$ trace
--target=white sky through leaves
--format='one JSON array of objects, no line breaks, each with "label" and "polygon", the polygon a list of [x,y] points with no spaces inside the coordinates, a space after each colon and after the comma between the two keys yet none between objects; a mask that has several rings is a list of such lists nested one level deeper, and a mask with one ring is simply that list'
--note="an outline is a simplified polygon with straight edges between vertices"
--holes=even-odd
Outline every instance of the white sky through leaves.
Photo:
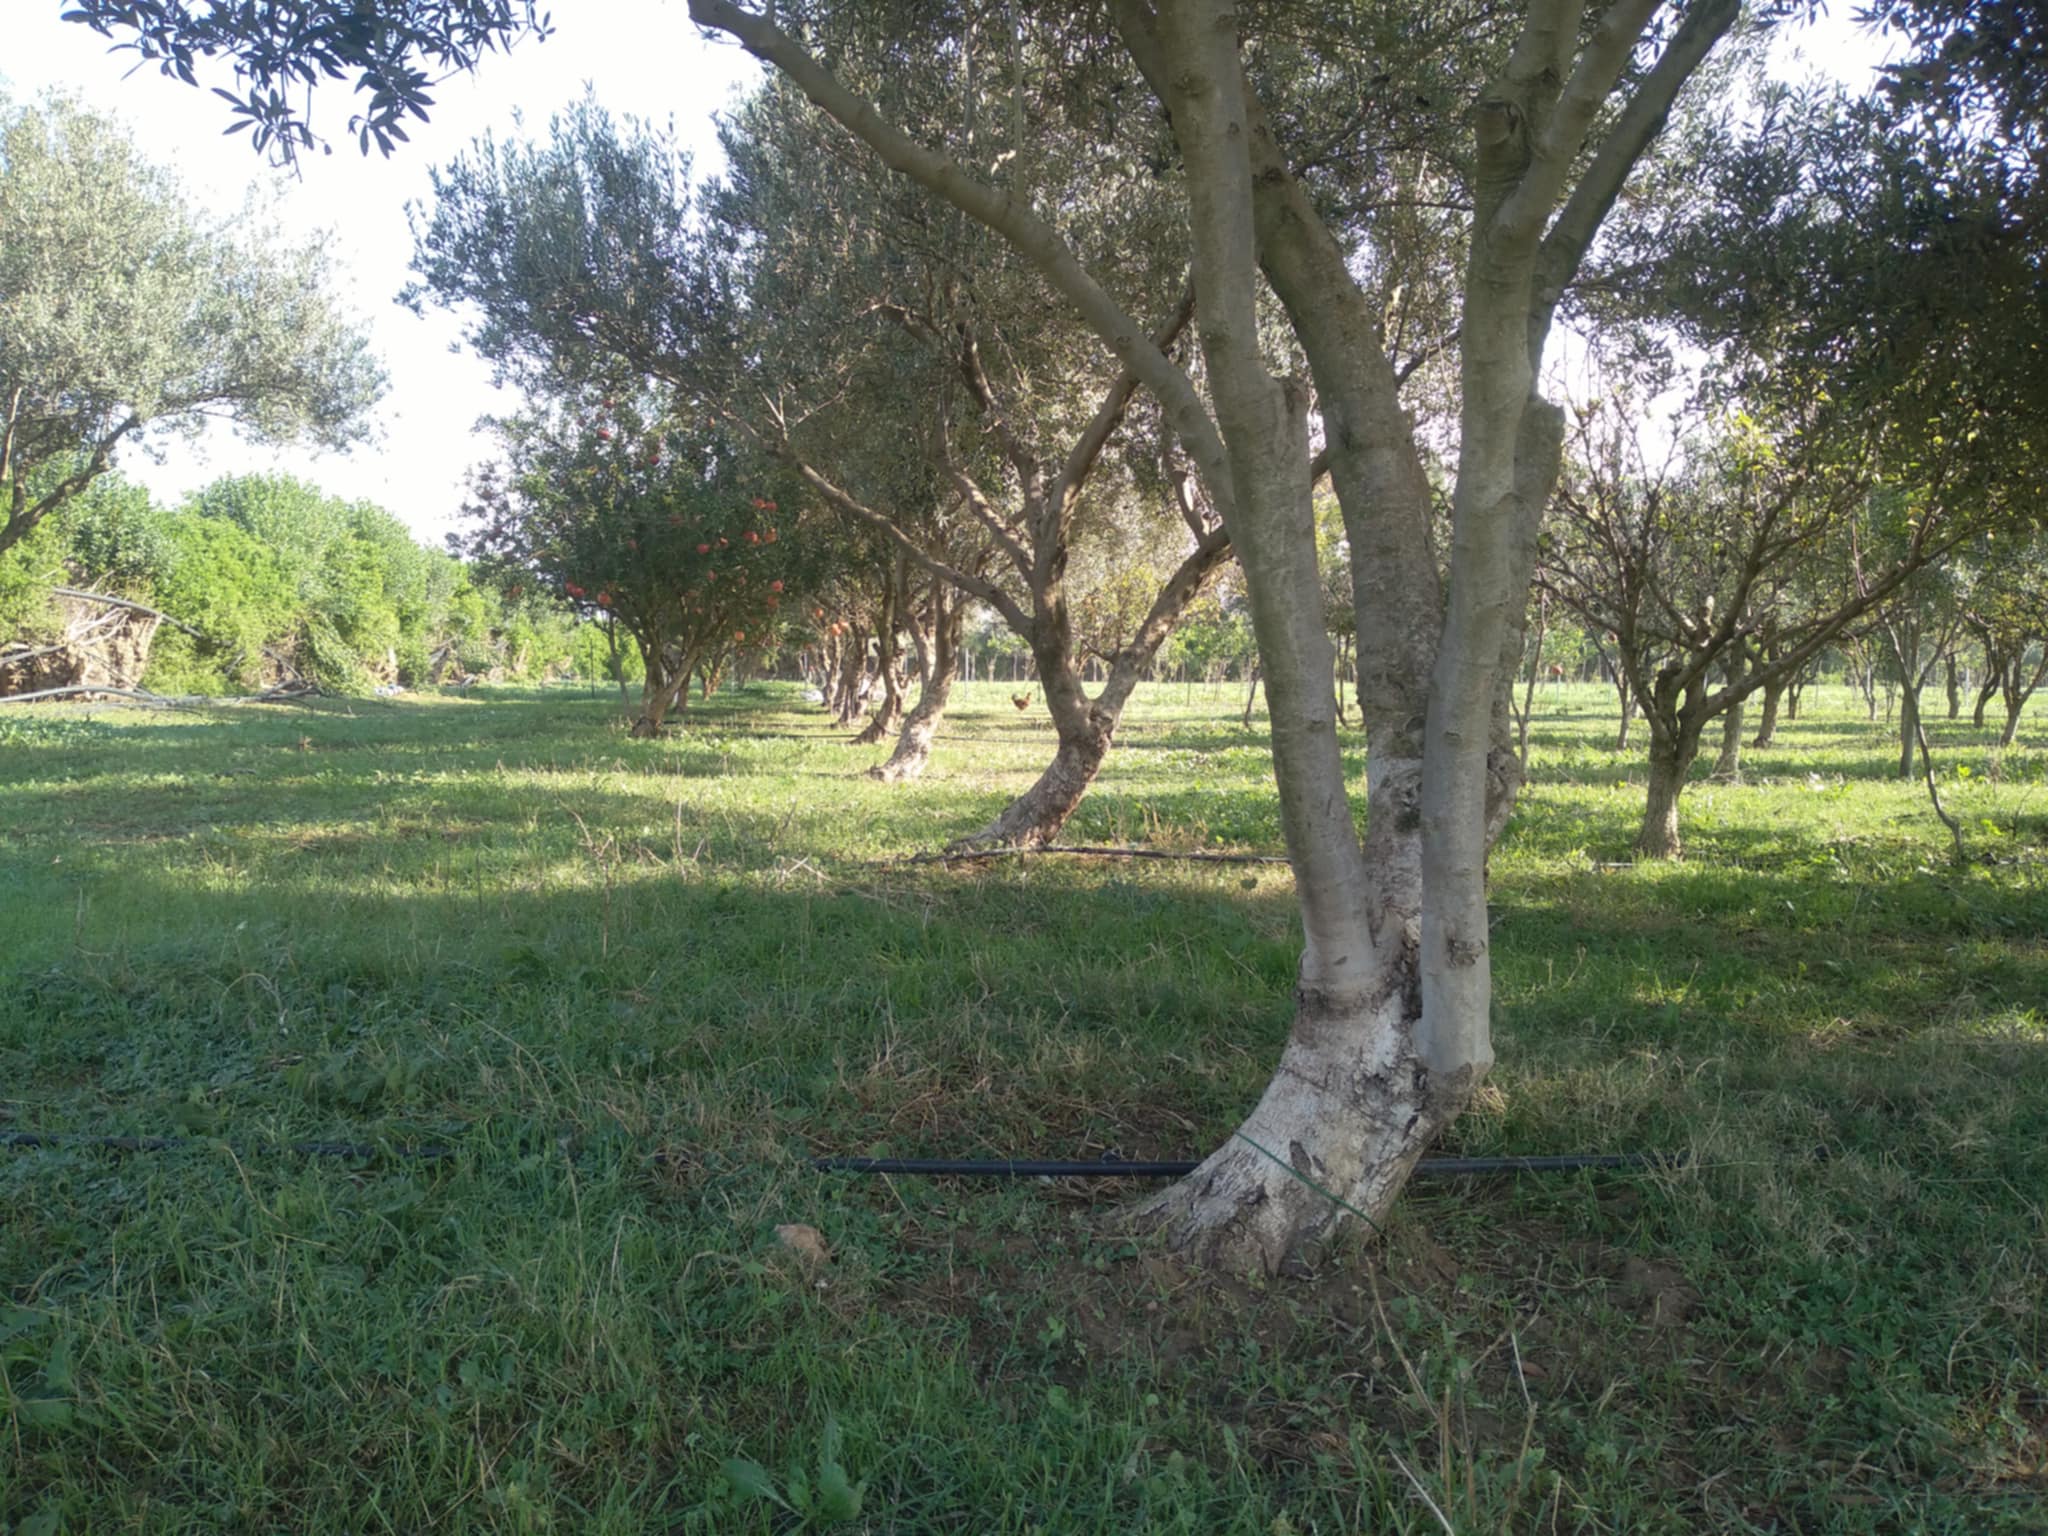
[{"label": "white sky through leaves", "polygon": [[[718,165],[711,117],[756,68],[736,47],[704,42],[680,5],[651,0],[605,0],[555,8],[556,34],[542,45],[529,41],[436,89],[433,113],[389,159],[361,155],[345,130],[352,99],[346,87],[330,86],[315,97],[314,128],[335,144],[332,155],[309,154],[297,176],[270,171],[242,136],[222,136],[231,119],[221,99],[142,69],[83,26],[62,22],[60,0],[15,0],[0,61],[0,87],[18,101],[55,87],[123,120],[149,158],[176,171],[193,201],[223,215],[241,210],[255,188],[296,238],[320,232],[336,262],[346,303],[369,322],[373,344],[390,374],[390,389],[377,414],[378,440],[349,454],[250,448],[224,429],[213,430],[196,447],[174,442],[162,464],[130,448],[119,466],[169,502],[223,474],[275,470],[296,474],[332,494],[377,502],[434,544],[455,525],[466,472],[482,446],[471,434],[478,415],[509,411],[517,402],[491,388],[484,365],[456,348],[460,328],[445,312],[417,318],[393,302],[409,275],[411,243],[403,207],[426,196],[428,169],[445,164],[482,132],[544,134],[548,117],[594,84],[609,111],[673,123],[701,173]],[[1859,85],[1885,52],[1884,42],[1855,32],[1840,14],[1792,39],[1804,62],[1783,51],[1785,74],[1823,71]],[[231,83],[224,70],[203,84]]]}]

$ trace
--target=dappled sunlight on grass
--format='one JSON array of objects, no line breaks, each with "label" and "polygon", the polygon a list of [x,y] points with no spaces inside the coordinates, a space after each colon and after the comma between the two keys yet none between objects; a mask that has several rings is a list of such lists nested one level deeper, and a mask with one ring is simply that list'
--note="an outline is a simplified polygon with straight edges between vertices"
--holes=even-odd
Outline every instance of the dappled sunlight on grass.
[{"label": "dappled sunlight on grass", "polygon": [[[1289,1025],[1299,929],[1285,868],[1075,859],[906,862],[983,822],[1045,765],[1051,732],[996,685],[966,686],[923,782],[890,789],[862,775],[886,750],[853,746],[785,686],[722,693],[663,741],[627,740],[615,698],[561,690],[157,715],[28,709],[0,724],[0,1127],[194,1135],[198,1146],[152,1159],[65,1148],[0,1160],[0,1357],[10,1404],[51,1402],[54,1340],[68,1340],[64,1426],[14,1424],[13,1467],[69,1496],[77,1529],[293,1529],[374,1498],[399,1528],[516,1529],[473,1493],[490,1467],[513,1469],[560,1530],[768,1530],[719,1499],[721,1461],[805,1456],[831,1414],[884,1530],[1426,1530],[1393,1453],[1433,1485],[1513,1467],[1528,1428],[1561,1529],[1741,1530],[1762,1489],[1789,1529],[2022,1531],[2045,1457],[2048,1152],[2048,752],[2037,720],[1995,765],[1980,736],[1936,721],[1945,792],[1966,815],[1971,863],[1955,867],[1920,786],[1884,777],[1894,746],[1823,691],[1739,784],[1690,787],[1683,863],[1632,860],[1643,764],[1611,750],[1610,697],[1593,687],[1545,690],[1529,789],[1492,864],[1498,1067],[1443,1150],[1471,1154],[1652,1149],[1692,1160],[1639,1175],[1417,1184],[1376,1251],[1343,1245],[1311,1278],[1252,1293],[1191,1277],[1095,1220],[1125,1189],[817,1178],[808,1154],[1192,1156],[1225,1137],[1263,1086]],[[1261,726],[1239,726],[1240,690],[1145,686],[1070,840],[1272,852],[1280,835]],[[250,1143],[307,1138],[445,1144],[442,1162],[327,1165],[251,1155]],[[786,1221],[816,1225],[834,1254],[822,1277],[798,1269],[772,1235]],[[0,1475],[0,1522],[25,1518],[19,1481]]]}]

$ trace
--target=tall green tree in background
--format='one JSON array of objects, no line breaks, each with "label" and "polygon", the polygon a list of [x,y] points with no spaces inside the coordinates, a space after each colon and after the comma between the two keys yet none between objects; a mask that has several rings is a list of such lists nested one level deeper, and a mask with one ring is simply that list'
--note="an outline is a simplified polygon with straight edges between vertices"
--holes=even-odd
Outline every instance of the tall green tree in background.
[{"label": "tall green tree in background", "polygon": [[639,653],[644,692],[633,735],[658,736],[670,712],[685,704],[693,679],[711,687],[732,657],[772,654],[775,639],[812,589],[818,562],[776,497],[787,492],[761,461],[718,432],[688,430],[662,414],[659,400],[584,395],[496,424],[505,463],[478,475],[463,548],[507,582],[533,581],[629,635]]},{"label": "tall green tree in background", "polygon": [[0,552],[15,544],[107,470],[117,446],[132,440],[196,431],[209,419],[225,419],[259,441],[310,437],[333,447],[356,441],[383,382],[360,329],[336,309],[318,246],[291,248],[266,235],[232,235],[187,207],[171,177],[146,162],[119,126],[59,97],[31,106],[0,106]]}]

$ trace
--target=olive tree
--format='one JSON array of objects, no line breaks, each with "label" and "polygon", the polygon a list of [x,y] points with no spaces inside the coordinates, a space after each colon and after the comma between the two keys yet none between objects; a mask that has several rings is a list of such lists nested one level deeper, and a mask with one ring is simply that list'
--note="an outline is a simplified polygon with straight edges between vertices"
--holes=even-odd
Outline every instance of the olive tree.
[{"label": "olive tree", "polygon": [[[1502,684],[1518,654],[1540,512],[1556,473],[1564,423],[1537,387],[1554,309],[1635,163],[1740,7],[1722,0],[1673,7],[1646,0],[1601,11],[1531,0],[1474,86],[1467,185],[1471,209],[1462,271],[1453,524],[1447,580],[1439,580],[1424,448],[1403,405],[1382,322],[1346,261],[1360,228],[1325,220],[1304,177],[1308,146],[1284,139],[1289,78],[1259,73],[1258,14],[1214,0],[1114,0],[1109,8],[1129,83],[1142,82],[1169,117],[1180,158],[1200,377],[1125,307],[1029,194],[978,169],[964,145],[908,135],[835,74],[816,38],[841,7],[756,13],[724,0],[691,0],[691,13],[771,64],[893,169],[1010,242],[1155,397],[1242,561],[1269,699],[1276,777],[1306,933],[1293,1031],[1266,1094],[1229,1141],[1146,1209],[1175,1246],[1232,1267],[1274,1270],[1352,1211],[1377,1220],[1431,1139],[1464,1107],[1492,1062],[1485,863],[1520,784]],[[1311,407],[1321,426],[1350,545],[1368,753],[1365,831],[1360,839],[1335,730],[1334,659],[1320,603],[1311,470]],[[1304,374],[1274,375],[1260,320],[1270,298],[1307,362]]]},{"label": "olive tree", "polygon": [[[1269,698],[1276,780],[1305,931],[1293,1026],[1274,1077],[1242,1126],[1194,1172],[1144,1209],[1177,1249],[1231,1268],[1271,1271],[1289,1263],[1351,1212],[1378,1221],[1430,1141],[1466,1106],[1492,1062],[1486,861],[1520,786],[1503,685],[1517,658],[1541,512],[1558,469],[1564,419],[1538,387],[1556,306],[1683,88],[1742,14],[1741,0],[1622,0],[1596,11],[1570,0],[1527,0],[1454,18],[1473,68],[1444,91],[1418,92],[1375,53],[1416,19],[1410,9],[1238,8],[1222,0],[1114,0],[1082,55],[1115,86],[1113,111],[1167,116],[1194,298],[1195,360],[1119,300],[1112,266],[1090,265],[1059,225],[1060,209],[978,150],[964,125],[911,135],[833,69],[835,25],[886,25],[921,40],[899,63],[958,51],[956,8],[690,0],[690,13],[777,69],[865,148],[935,201],[998,235],[1152,398],[1241,560]],[[1371,112],[1344,114],[1333,145],[1320,114],[1288,110],[1333,79],[1371,101],[1422,97],[1452,156],[1465,240],[1455,276],[1457,421],[1445,454],[1455,482],[1446,573],[1439,574],[1426,447],[1403,404],[1384,319],[1355,274],[1373,234],[1369,200],[1333,206],[1317,198],[1317,165],[1376,155]],[[1311,469],[1312,431],[1322,433],[1350,549],[1368,752],[1362,837],[1336,733],[1334,657],[1321,607]],[[1269,351],[1266,321],[1278,317],[1290,345]],[[509,36],[519,17],[479,1]],[[1274,371],[1298,347],[1303,366]]]},{"label": "olive tree", "polygon": [[0,535],[0,551],[16,543],[105,472],[123,442],[197,431],[207,420],[224,419],[260,440],[307,436],[338,447],[359,438],[382,381],[359,329],[336,309],[318,246],[290,248],[266,238],[232,236],[186,206],[168,175],[146,163],[119,126],[58,97],[35,106],[0,109]]}]

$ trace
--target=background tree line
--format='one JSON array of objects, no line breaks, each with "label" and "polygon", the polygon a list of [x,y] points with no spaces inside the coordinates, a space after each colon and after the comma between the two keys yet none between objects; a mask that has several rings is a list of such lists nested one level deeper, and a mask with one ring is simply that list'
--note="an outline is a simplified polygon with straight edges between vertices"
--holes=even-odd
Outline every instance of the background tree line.
[{"label": "background tree line", "polygon": [[74,498],[63,518],[47,521],[0,556],[0,658],[54,636],[61,623],[59,586],[145,603],[172,619],[156,632],[141,683],[165,694],[237,694],[299,681],[337,692],[364,692],[381,685],[417,687],[474,676],[529,681],[602,663],[577,615],[538,591],[521,592],[478,577],[460,559],[420,545],[397,518],[372,504],[339,500],[287,476],[246,476],[218,480],[174,507],[160,506],[139,486],[110,472]]}]

